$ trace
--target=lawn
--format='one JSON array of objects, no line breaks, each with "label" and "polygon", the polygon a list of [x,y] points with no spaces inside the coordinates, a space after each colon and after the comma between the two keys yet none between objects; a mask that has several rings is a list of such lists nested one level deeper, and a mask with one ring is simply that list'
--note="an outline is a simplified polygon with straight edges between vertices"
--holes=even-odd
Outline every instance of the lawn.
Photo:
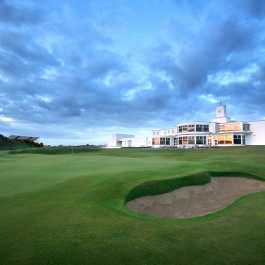
[{"label": "lawn", "polygon": [[207,216],[189,219],[165,219],[138,214],[130,211],[124,207],[124,202],[131,190],[142,183],[157,180],[164,180],[197,175],[207,171],[222,172],[238,172],[254,175],[265,180],[265,147],[249,146],[251,147],[234,147],[206,149],[172,150],[130,149],[101,149],[88,152],[57,152],[39,152],[34,154],[30,151],[13,154],[6,152],[0,152],[0,265],[47,264],[61,265],[88,264],[116,265],[121,264],[182,264],[216,264],[265,264],[265,191],[243,197],[224,210]]}]

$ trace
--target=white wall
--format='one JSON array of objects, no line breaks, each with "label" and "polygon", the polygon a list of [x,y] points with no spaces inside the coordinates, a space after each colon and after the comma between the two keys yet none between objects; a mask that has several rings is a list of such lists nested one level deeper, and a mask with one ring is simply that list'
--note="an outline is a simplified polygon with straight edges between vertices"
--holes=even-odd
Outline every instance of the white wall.
[{"label": "white wall", "polygon": [[132,138],[131,145],[131,147],[147,147],[148,145],[148,137],[134,137],[136,138]]},{"label": "white wall", "polygon": [[122,147],[122,142],[120,141],[124,138],[134,138],[134,135],[124,134],[112,134],[112,138],[108,140],[108,145],[106,146],[111,147]]},{"label": "white wall", "polygon": [[209,133],[216,133],[217,131],[217,123],[215,122],[210,122],[209,125]]},{"label": "white wall", "polygon": [[132,138],[128,138],[122,139],[122,147],[146,147],[151,146],[150,144],[151,142],[152,144],[151,139],[148,138],[150,137],[134,137]]},{"label": "white wall", "polygon": [[261,121],[259,121],[249,122],[250,126],[250,130],[252,133],[248,135],[246,135],[246,145],[265,145],[265,120]]}]

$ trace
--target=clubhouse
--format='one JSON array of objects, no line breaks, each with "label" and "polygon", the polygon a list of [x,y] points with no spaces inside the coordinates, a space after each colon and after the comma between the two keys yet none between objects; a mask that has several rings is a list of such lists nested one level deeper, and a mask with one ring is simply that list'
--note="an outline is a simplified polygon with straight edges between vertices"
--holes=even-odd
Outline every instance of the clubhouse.
[{"label": "clubhouse", "polygon": [[230,146],[259,145],[265,145],[265,120],[254,121],[250,122],[236,121],[232,121],[227,115],[225,105],[220,104],[220,105],[216,107],[216,117],[210,122],[189,122],[178,124],[174,127],[165,129],[152,130],[152,137],[136,137],[133,135],[117,134],[113,134],[111,139],[109,139],[107,147],[149,147],[158,148],[171,147],[182,148],[205,147]]}]

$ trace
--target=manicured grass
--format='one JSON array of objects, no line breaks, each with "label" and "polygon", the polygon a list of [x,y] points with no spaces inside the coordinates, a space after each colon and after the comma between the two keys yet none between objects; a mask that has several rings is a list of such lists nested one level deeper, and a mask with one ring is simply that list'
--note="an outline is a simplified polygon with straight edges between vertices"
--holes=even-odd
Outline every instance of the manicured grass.
[{"label": "manicured grass", "polygon": [[124,207],[124,202],[132,190],[143,183],[152,183],[168,179],[167,183],[185,176],[198,176],[204,172],[237,172],[254,175],[265,180],[265,147],[241,147],[209,149],[175,150],[125,149],[112,149],[76,152],[73,154],[65,152],[53,155],[22,153],[17,155],[0,152],[0,260],[0,264],[136,264],[265,264],[265,191],[243,197],[226,209],[208,216],[190,219],[165,219],[138,214],[130,211]]}]

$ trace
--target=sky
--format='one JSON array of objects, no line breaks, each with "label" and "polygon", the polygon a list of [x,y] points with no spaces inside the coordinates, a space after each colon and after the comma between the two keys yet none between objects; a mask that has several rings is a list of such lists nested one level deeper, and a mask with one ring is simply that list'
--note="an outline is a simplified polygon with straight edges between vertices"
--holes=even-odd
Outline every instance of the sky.
[{"label": "sky", "polygon": [[152,129],[170,128],[181,122],[190,121],[211,121],[215,115],[215,108],[221,100],[227,107],[228,115],[235,120],[251,121],[265,119],[265,2],[258,0],[113,0],[0,0],[0,133],[6,136],[13,135],[40,136],[40,142],[51,145],[106,144],[112,133],[134,134],[138,136],[150,136]]}]

